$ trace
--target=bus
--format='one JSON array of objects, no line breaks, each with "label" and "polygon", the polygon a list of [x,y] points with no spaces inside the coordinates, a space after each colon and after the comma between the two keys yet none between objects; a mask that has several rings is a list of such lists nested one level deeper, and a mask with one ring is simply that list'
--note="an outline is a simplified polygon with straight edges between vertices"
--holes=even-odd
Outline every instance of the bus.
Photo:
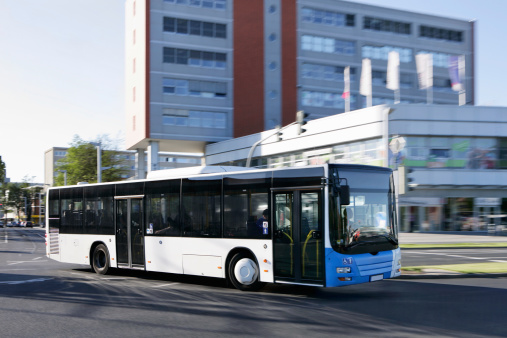
[{"label": "bus", "polygon": [[282,283],[326,287],[333,287],[372,282],[399,276],[401,272],[401,260],[398,236],[396,197],[392,170],[388,168],[346,164],[326,164],[314,166],[262,169],[219,166],[209,166],[155,171],[142,180],[55,187],[48,189],[46,235],[47,257],[62,262],[89,265],[97,274],[106,274],[113,268],[213,277],[227,279],[236,288],[245,291],[258,289],[266,283]]}]

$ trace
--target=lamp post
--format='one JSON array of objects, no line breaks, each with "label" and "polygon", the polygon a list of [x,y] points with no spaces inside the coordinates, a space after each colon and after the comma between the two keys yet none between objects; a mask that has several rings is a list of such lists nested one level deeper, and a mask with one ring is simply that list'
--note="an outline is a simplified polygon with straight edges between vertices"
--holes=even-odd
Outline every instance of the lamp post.
[{"label": "lamp post", "polygon": [[68,185],[67,184],[67,170],[58,170],[58,172],[62,172],[64,175],[64,186]]},{"label": "lamp post", "polygon": [[89,142],[91,145],[96,146],[97,150],[97,182],[100,183],[101,183],[102,179],[102,175],[101,156],[101,143],[99,142]]}]

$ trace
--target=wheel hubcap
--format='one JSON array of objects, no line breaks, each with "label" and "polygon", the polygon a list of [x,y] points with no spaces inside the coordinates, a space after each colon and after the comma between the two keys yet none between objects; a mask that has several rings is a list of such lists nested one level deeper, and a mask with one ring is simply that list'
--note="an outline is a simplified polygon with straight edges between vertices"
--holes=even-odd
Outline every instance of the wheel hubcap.
[{"label": "wheel hubcap", "polygon": [[236,263],[234,271],[235,276],[237,281],[245,285],[249,285],[253,283],[257,280],[258,274],[258,270],[257,266],[254,261],[248,258],[243,258]]}]

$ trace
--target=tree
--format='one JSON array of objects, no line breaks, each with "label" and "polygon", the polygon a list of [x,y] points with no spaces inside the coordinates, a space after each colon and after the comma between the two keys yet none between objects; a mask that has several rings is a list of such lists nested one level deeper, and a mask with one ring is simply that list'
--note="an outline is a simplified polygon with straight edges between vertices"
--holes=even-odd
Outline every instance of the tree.
[{"label": "tree", "polygon": [[21,210],[24,210],[26,214],[25,205],[27,210],[32,208],[27,208],[31,205],[30,195],[29,191],[25,189],[30,185],[26,182],[22,183],[8,183],[6,186],[6,191],[8,192],[7,201],[7,205],[15,208],[17,215],[18,219],[20,219],[20,214]]},{"label": "tree", "polygon": [[2,158],[0,155],[0,186],[3,186],[5,182],[6,174],[6,168],[5,164],[2,160]]},{"label": "tree", "polygon": [[[70,148],[68,149],[66,157],[57,162],[56,171],[65,171],[67,175],[67,184],[72,185],[80,182],[97,183],[97,150],[95,146],[75,135]],[[128,173],[128,168],[118,151],[109,149],[115,144],[105,135],[101,135],[96,142],[100,142],[103,149],[101,157],[102,167],[109,168],[102,171],[102,182],[108,182],[122,180],[122,175]],[[64,176],[63,172],[59,172],[55,180],[55,185],[59,186],[64,185]]]}]

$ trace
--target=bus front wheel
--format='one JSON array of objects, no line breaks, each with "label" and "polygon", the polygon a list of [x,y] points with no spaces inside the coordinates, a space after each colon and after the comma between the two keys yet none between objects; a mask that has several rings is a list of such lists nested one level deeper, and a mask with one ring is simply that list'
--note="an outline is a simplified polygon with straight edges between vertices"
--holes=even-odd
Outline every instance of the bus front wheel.
[{"label": "bus front wheel", "polygon": [[107,274],[108,271],[110,267],[110,263],[108,250],[104,244],[100,244],[95,247],[95,248],[93,252],[92,263],[92,267],[94,271],[98,274]]},{"label": "bus front wheel", "polygon": [[259,268],[256,262],[243,252],[240,252],[234,255],[229,265],[229,269],[228,273],[231,283],[238,289],[244,291],[254,291],[259,289],[265,284],[259,281]]}]

